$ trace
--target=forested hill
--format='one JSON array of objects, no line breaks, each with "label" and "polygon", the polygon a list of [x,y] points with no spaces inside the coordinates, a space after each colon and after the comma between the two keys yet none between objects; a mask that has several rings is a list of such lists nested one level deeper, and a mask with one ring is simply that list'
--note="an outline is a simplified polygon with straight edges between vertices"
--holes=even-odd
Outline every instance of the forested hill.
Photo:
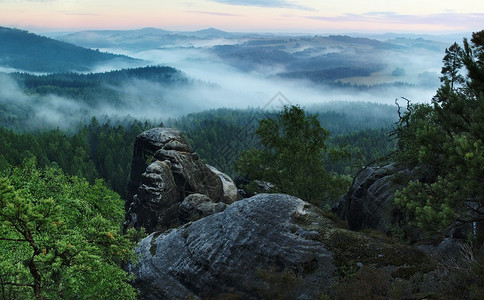
[{"label": "forested hill", "polygon": [[95,50],[88,49],[34,34],[22,30],[0,27],[0,67],[17,69],[32,72],[43,72],[48,73],[52,72],[89,71],[96,66],[105,63],[111,63],[124,64],[135,63],[137,60],[126,56],[100,52]]},{"label": "forested hill", "polygon": [[69,96],[74,97],[81,94],[72,92],[72,89],[101,88],[107,85],[117,87],[131,80],[145,80],[162,84],[168,85],[177,83],[181,84],[189,82],[188,77],[178,70],[174,68],[166,66],[149,66],[147,67],[135,68],[118,70],[100,73],[90,73],[86,74],[74,73],[57,73],[45,75],[34,75],[26,73],[14,73],[10,76],[16,80],[20,87],[31,93],[36,93],[40,94],[53,93],[68,94],[67,90],[71,91]]},{"label": "forested hill", "polygon": [[35,75],[24,73],[0,74],[0,105],[0,126],[23,131],[42,128],[60,127],[65,129],[74,126],[82,121],[89,121],[92,116],[111,115],[115,114],[122,117],[136,113],[144,119],[146,112],[152,112],[152,116],[161,117],[160,111],[170,113],[177,110],[177,102],[166,96],[175,90],[182,89],[191,84],[191,80],[182,71],[169,67],[156,66],[121,70],[102,73],[83,74],[75,73],[60,73],[45,75]]}]

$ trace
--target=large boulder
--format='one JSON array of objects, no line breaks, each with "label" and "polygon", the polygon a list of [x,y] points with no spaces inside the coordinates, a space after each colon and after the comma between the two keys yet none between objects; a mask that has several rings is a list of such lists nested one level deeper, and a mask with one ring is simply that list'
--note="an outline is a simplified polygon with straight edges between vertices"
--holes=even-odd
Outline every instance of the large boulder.
[{"label": "large boulder", "polygon": [[128,267],[135,276],[134,286],[140,290],[142,299],[206,299],[210,298],[229,299],[317,299],[330,292],[331,285],[342,276],[349,276],[351,272],[357,273],[359,267],[367,266],[377,268],[383,272],[388,280],[408,283],[408,297],[412,297],[412,293],[431,293],[431,290],[424,290],[412,284],[436,279],[431,276],[423,277],[436,269],[433,260],[421,252],[399,244],[389,243],[374,237],[340,228],[319,209],[293,196],[277,194],[261,194],[234,203],[222,212],[214,214],[183,226],[163,233],[155,232],[141,241],[136,250],[138,263]]},{"label": "large boulder", "polygon": [[227,204],[220,202],[213,202],[208,196],[201,194],[192,194],[187,196],[179,206],[179,219],[182,224],[198,220],[202,218],[226,210]]},{"label": "large boulder", "polygon": [[224,202],[229,204],[234,202],[240,199],[238,189],[234,181],[229,176],[224,173],[223,173],[214,167],[209,165],[206,166],[221,179],[223,186],[223,192]]},{"label": "large boulder", "polygon": [[146,131],[138,136],[135,142],[131,176],[128,191],[128,200],[126,204],[126,217],[125,228],[136,227],[134,228],[144,227],[147,232],[162,231],[180,225],[180,220],[184,220],[179,215],[179,206],[186,197],[192,194],[206,195],[213,203],[224,202],[231,203],[237,199],[233,194],[233,188],[228,184],[231,180],[228,176],[209,167],[200,159],[188,142],[178,130],[171,128],[155,128]]},{"label": "large boulder", "polygon": [[357,175],[350,189],[339,204],[332,209],[341,218],[347,221],[350,229],[356,231],[369,228],[378,230],[384,233],[389,233],[395,226],[400,224],[405,217],[401,210],[394,204],[395,195],[396,191],[406,186],[410,180],[424,180],[429,174],[420,168],[411,170],[409,169],[398,169],[395,165],[392,164],[381,167],[367,167]]},{"label": "large boulder", "polygon": [[223,200],[223,187],[221,179],[214,173],[210,170],[204,162],[200,160],[197,154],[193,152],[184,152],[176,150],[161,148],[154,155],[154,159],[162,161],[167,161],[171,162],[171,170],[177,184],[179,195],[182,200],[190,194],[196,193],[205,194],[213,200],[218,202]]},{"label": "large boulder", "polygon": [[298,213],[304,214],[305,202],[294,197],[283,195],[261,195],[239,201],[231,205],[223,212],[209,216],[188,225],[162,234],[154,233],[140,242],[137,251],[140,261],[132,271],[136,275],[135,286],[141,290],[143,299],[183,299],[218,296],[228,293],[236,293],[247,298],[255,298],[268,287],[264,277],[273,276],[284,277],[286,272],[294,277],[294,287],[286,286],[288,295],[293,293],[294,298],[303,297],[307,299],[316,298],[329,288],[335,267],[332,255],[321,242],[312,239],[313,232],[306,230],[292,222],[291,218]]}]

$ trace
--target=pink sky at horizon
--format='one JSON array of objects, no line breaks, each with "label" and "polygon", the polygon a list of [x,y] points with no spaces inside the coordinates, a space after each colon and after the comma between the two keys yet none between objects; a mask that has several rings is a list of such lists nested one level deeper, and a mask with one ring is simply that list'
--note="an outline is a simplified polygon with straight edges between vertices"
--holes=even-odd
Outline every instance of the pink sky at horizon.
[{"label": "pink sky at horizon", "polygon": [[204,0],[170,1],[144,0],[139,1],[117,0],[0,0],[0,26],[13,27],[37,32],[58,31],[71,31],[97,29],[134,29],[148,27],[154,27],[169,30],[197,30],[212,27],[228,31],[259,32],[299,32],[315,33],[338,32],[359,32],[363,33],[384,32],[433,33],[467,32],[476,31],[484,29],[484,2],[471,0],[444,0],[438,1],[406,0],[404,7],[401,2],[389,0],[369,0],[364,2],[353,0],[342,0],[325,3],[306,0]]}]

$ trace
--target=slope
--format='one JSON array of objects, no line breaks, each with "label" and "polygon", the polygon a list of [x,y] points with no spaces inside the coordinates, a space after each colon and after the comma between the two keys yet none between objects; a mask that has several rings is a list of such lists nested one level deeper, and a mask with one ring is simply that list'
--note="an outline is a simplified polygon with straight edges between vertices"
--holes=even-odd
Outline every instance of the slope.
[{"label": "slope", "polygon": [[53,72],[88,71],[97,65],[105,63],[116,64],[127,64],[136,62],[136,60],[125,56],[99,52],[99,51],[88,49],[34,34],[22,30],[3,27],[0,27],[0,67],[11,68],[31,72],[44,72],[48,73]]}]

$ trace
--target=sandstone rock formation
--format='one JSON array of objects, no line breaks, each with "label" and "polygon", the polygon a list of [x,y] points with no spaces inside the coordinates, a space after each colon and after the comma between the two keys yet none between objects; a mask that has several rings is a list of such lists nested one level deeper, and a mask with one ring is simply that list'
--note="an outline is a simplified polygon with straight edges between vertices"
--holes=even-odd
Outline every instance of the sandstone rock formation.
[{"label": "sandstone rock formation", "polygon": [[146,171],[146,168],[152,160],[156,151],[162,148],[181,151],[183,152],[192,153],[193,149],[181,133],[181,132],[175,129],[167,128],[155,128],[144,132],[137,136],[134,146],[133,160],[131,170],[131,175],[128,190],[128,199],[131,199],[137,192],[139,185],[140,187],[142,174]]},{"label": "sandstone rock formation", "polygon": [[207,196],[213,203],[222,202],[232,203],[237,200],[236,187],[234,195],[234,188],[232,180],[226,175],[211,167],[211,168],[201,161],[188,142],[178,130],[170,128],[155,128],[146,131],[139,135],[135,142],[131,176],[128,191],[128,200],[126,206],[127,211],[125,227],[144,227],[149,232],[163,230],[180,225],[179,206],[186,197],[192,194],[201,194]]},{"label": "sandstone rock formation", "polygon": [[209,165],[206,166],[221,179],[223,186],[223,192],[224,202],[229,204],[239,200],[239,195],[237,187],[235,183],[229,176],[224,173],[221,172],[214,167]]},{"label": "sandstone rock formation", "polygon": [[375,229],[386,234],[391,230],[392,226],[397,225],[404,217],[403,213],[394,205],[395,192],[399,189],[403,188],[410,180],[419,179],[424,180],[427,175],[424,170],[418,169],[413,170],[405,169],[399,170],[392,164],[381,167],[369,167],[363,170],[355,179],[348,193],[344,196],[342,200],[333,210],[341,218],[347,221],[351,230],[361,230],[367,228]]},{"label": "sandstone rock formation", "polygon": [[405,297],[411,297],[418,293],[430,294],[433,290],[424,290],[438,284],[414,286],[430,280],[435,281],[435,276],[425,276],[435,269],[434,261],[422,253],[407,247],[337,227],[335,222],[325,217],[321,210],[295,197],[278,194],[262,194],[238,201],[221,212],[163,233],[155,232],[141,241],[136,251],[140,261],[129,269],[136,277],[133,283],[141,292],[141,299],[207,299],[211,298],[230,299],[318,299],[328,291],[335,280],[350,270],[357,272],[359,267],[370,266],[382,271],[387,279],[406,283]]},{"label": "sandstone rock formation", "polygon": [[179,215],[180,223],[184,224],[189,222],[198,220],[202,218],[226,210],[227,204],[220,202],[213,202],[208,196],[201,194],[191,194],[185,198],[179,207]]}]

